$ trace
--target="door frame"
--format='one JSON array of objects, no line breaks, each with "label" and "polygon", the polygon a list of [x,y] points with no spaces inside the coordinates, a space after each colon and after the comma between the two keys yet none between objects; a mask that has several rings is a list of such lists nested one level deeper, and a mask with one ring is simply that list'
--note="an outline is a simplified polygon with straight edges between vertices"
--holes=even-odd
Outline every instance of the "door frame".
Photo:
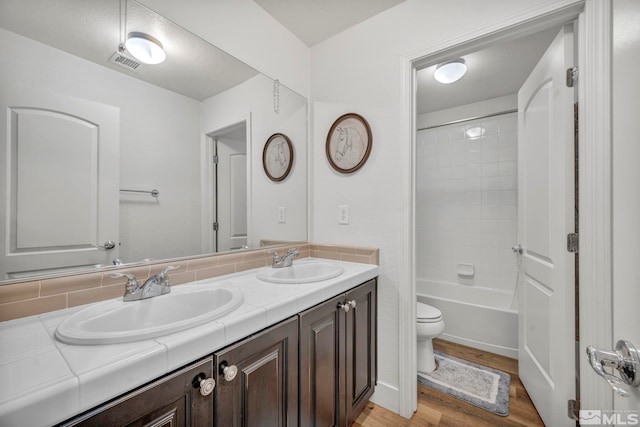
[{"label": "door frame", "polygon": [[247,186],[247,244],[250,244],[249,240],[252,235],[252,203],[251,199],[252,189],[252,155],[251,112],[235,120],[231,120],[226,122],[202,131],[201,150],[201,199],[203,202],[201,205],[201,253],[209,253],[213,252],[213,246],[214,232],[212,225],[215,219],[214,181],[215,169],[212,159],[214,154],[213,145],[214,137],[218,134],[222,133],[226,130],[236,127],[244,123],[246,136]]},{"label": "door frame", "polygon": [[[578,95],[580,101],[579,148],[579,172],[580,274],[580,344],[577,353],[588,343],[608,349],[612,347],[611,212],[611,137],[610,133],[611,91],[610,79],[611,0],[565,0],[552,2],[541,2],[521,13],[439,44],[429,46],[401,57],[402,127],[402,139],[411,143],[400,146],[407,172],[402,175],[403,200],[409,208],[403,220],[403,234],[405,238],[401,259],[405,259],[400,282],[408,285],[399,287],[399,301],[407,304],[399,313],[399,390],[396,408],[400,415],[410,418],[417,408],[415,303],[416,299],[415,273],[416,259],[415,225],[416,79],[416,69],[497,41],[522,36],[548,27],[577,19],[579,80]],[[581,407],[608,410],[613,408],[613,394],[599,385],[602,380],[589,366],[586,357],[580,357],[579,377]]]}]

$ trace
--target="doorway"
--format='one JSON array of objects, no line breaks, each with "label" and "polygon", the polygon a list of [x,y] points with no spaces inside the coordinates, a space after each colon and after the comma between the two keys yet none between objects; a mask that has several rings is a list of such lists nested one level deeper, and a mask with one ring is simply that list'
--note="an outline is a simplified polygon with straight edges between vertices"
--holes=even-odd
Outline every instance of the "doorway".
[{"label": "doorway", "polygon": [[248,199],[247,180],[248,172],[247,163],[247,123],[244,121],[207,134],[210,146],[212,171],[211,176],[211,224],[210,244],[213,252],[220,252],[247,248],[247,232],[248,214],[247,203]]},{"label": "doorway", "polygon": [[[503,68],[510,71],[498,79],[501,86],[507,86],[513,80],[517,79],[517,73],[522,72],[524,77],[529,76],[538,61],[550,43],[549,38],[555,38],[559,28],[565,23],[575,19],[577,13],[572,17],[566,17],[553,23],[549,22],[545,24],[539,23],[526,29],[521,28],[506,34],[488,36],[483,40],[479,40],[428,56],[412,62],[417,75],[413,78],[417,86],[416,109],[414,113],[415,130],[426,127],[434,129],[440,126],[464,123],[468,122],[474,126],[474,131],[482,130],[482,118],[504,111],[510,111],[514,101],[517,108],[522,111],[522,105],[518,106],[518,97],[510,94],[516,94],[524,83],[524,79],[519,81],[511,93],[497,92],[487,99],[483,99],[479,90],[462,90],[460,95],[454,93],[445,95],[444,89],[433,89],[430,93],[432,100],[446,99],[450,103],[420,114],[422,106],[420,96],[421,72],[432,75],[436,65],[449,59],[463,57],[471,70],[472,64],[481,64],[480,54],[489,54],[501,49],[506,49],[505,46],[516,44],[523,39],[530,43],[537,37],[543,38],[541,54],[536,53],[534,48],[525,48],[526,55],[533,60],[532,67],[527,70],[515,70],[508,66]],[[497,192],[506,190],[500,187],[500,154],[491,152],[493,146],[498,146],[499,142],[487,137],[487,150],[482,148],[475,150],[480,154],[472,154],[480,159],[484,156],[497,162],[486,162],[479,167],[461,160],[465,154],[470,158],[471,151],[462,154],[457,160],[449,153],[452,139],[450,131],[445,137],[447,141],[439,147],[433,148],[435,156],[435,164],[430,165],[436,169],[442,168],[446,174],[449,182],[440,184],[435,186],[438,190],[455,188],[462,189],[461,194],[454,195],[430,194],[436,197],[437,205],[453,201],[458,203],[458,210],[448,206],[445,210],[431,207],[426,203],[427,216],[438,215],[438,210],[447,221],[451,222],[452,218],[460,220],[443,228],[451,231],[459,237],[461,230],[470,231],[468,214],[471,200],[471,210],[479,214],[478,218],[472,218],[474,223],[480,227],[478,231],[480,246],[485,238],[495,246],[495,242],[502,243],[505,247],[499,249],[493,248],[482,248],[482,254],[494,256],[499,254],[508,255],[511,250],[511,244],[507,244],[505,239],[496,238],[490,235],[493,230],[500,231],[500,221],[509,219],[502,214],[509,212],[510,206],[503,210],[500,201],[504,198]],[[414,192],[413,198],[414,204],[414,226],[416,234],[424,230],[424,222],[420,210],[429,194],[422,191],[420,185],[421,175],[429,165],[425,164],[433,160],[425,160],[425,156],[420,156],[420,138],[414,136],[414,147],[413,152],[415,157]],[[479,257],[477,262],[462,262],[457,264],[457,272],[455,263],[449,262],[448,266],[452,271],[447,273],[456,286],[474,286],[473,279],[479,279],[473,274],[478,272],[485,277],[493,276],[500,277],[494,273],[484,276],[493,265],[485,259]],[[566,416],[566,400],[574,398],[578,392],[577,387],[570,383],[567,387],[572,391],[566,395],[562,393],[561,399],[556,399],[556,405],[549,405],[545,400],[543,393],[539,393],[538,402],[534,401],[544,420],[554,420],[554,425],[572,424],[571,420]],[[420,276],[423,272],[418,270],[417,265],[422,267],[430,265],[424,262],[423,255],[429,255],[429,251],[421,242],[417,235],[413,244],[415,257],[413,262],[416,267],[413,274],[414,286],[422,280]],[[574,368],[570,368],[568,379],[566,374],[555,372],[556,380],[564,384],[572,382]],[[470,182],[468,178],[476,179],[475,183],[480,185],[479,193],[470,195],[468,190]],[[448,251],[441,248],[430,252],[439,256],[448,253],[455,257],[456,253],[455,248],[448,247]],[[526,61],[519,61],[514,55],[523,48],[516,46],[515,51],[506,55],[514,62],[521,64]],[[481,78],[483,90],[495,89],[487,77]],[[537,361],[544,360],[555,357],[549,346],[545,346],[547,354],[541,356]],[[513,282],[508,290],[505,283],[501,290],[515,292],[516,278],[512,275]],[[486,186],[482,178],[491,178],[494,174],[498,179],[486,180],[494,183]],[[573,334],[569,334],[567,345],[573,350]],[[464,125],[453,131],[461,131],[459,139],[464,140]],[[572,314],[574,307],[572,298],[567,303]],[[470,167],[479,175],[470,177],[468,173]],[[468,135],[468,139],[478,139],[482,141],[482,135],[474,136]],[[464,239],[459,243],[463,246],[468,245],[468,241]],[[530,387],[538,387],[538,383],[532,380]],[[573,128],[573,113],[568,124]],[[440,239],[447,245],[452,239]],[[499,61],[495,59],[486,61],[495,64]],[[573,289],[573,280],[566,281]],[[482,282],[483,287],[487,287],[487,279]],[[570,111],[573,111],[573,102],[571,98]],[[446,326],[446,312],[442,311]],[[434,262],[431,264],[442,266],[442,263]],[[548,286],[544,285],[541,289],[549,290]],[[573,199],[573,190],[571,190],[570,198]],[[472,141],[466,141],[467,148]],[[493,74],[501,75],[494,69]],[[485,169],[492,172],[482,173]],[[541,333],[545,337],[551,334]],[[561,357],[567,357],[564,351]],[[520,336],[525,336],[521,329]],[[494,218],[485,217],[498,215]],[[552,370],[548,370],[543,375],[547,374]],[[460,264],[465,268],[460,270]],[[473,202],[480,206],[473,206]],[[513,246],[518,242],[513,241]],[[454,163],[460,160],[460,164]],[[437,229],[442,230],[442,226]],[[460,275],[462,270],[464,274]]]}]

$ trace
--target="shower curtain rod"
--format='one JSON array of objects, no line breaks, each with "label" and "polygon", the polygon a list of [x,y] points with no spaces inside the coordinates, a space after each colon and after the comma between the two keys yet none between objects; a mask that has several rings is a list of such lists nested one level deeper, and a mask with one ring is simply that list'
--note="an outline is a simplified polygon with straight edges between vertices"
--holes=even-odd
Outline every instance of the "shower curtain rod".
[{"label": "shower curtain rod", "polygon": [[493,117],[501,115],[513,113],[519,111],[516,109],[510,109],[512,110],[507,110],[495,113],[463,119],[453,121],[441,124],[426,127],[417,129],[417,131],[428,130],[455,124],[463,123],[464,122],[482,119]]}]

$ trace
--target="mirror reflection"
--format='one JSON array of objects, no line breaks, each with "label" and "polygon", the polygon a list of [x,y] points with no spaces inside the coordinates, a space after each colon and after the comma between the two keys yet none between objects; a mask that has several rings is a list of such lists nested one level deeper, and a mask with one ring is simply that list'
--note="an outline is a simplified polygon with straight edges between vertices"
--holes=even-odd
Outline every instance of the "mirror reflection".
[{"label": "mirror reflection", "polygon": [[[306,99],[133,0],[70,0],[51,2],[47,0],[4,0],[0,6],[0,51],[5,59],[0,67],[0,108],[7,113],[1,117],[0,178],[0,281],[79,271],[117,264],[170,259],[222,251],[259,247],[264,241],[299,241],[307,238],[307,103]],[[285,133],[294,145],[295,161],[288,179],[274,184],[264,173],[261,160],[264,144],[273,133]],[[131,35],[147,35],[167,56],[158,64],[148,64],[133,55],[125,45]]]}]

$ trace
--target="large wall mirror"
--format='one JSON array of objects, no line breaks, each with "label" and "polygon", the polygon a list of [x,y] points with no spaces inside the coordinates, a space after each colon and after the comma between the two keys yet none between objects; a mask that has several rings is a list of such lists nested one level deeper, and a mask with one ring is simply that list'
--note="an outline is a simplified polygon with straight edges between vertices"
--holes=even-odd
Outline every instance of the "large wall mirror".
[{"label": "large wall mirror", "polygon": [[[151,260],[158,261],[238,249],[257,248],[265,241],[301,241],[307,239],[307,99],[257,71],[134,0],[3,0],[0,4],[0,85],[0,246],[0,283]],[[264,143],[275,133],[287,134],[295,150],[295,164],[286,180],[274,183],[264,173],[261,160]],[[160,44],[167,58],[159,64],[145,64],[127,48],[120,47],[135,33]]]}]

